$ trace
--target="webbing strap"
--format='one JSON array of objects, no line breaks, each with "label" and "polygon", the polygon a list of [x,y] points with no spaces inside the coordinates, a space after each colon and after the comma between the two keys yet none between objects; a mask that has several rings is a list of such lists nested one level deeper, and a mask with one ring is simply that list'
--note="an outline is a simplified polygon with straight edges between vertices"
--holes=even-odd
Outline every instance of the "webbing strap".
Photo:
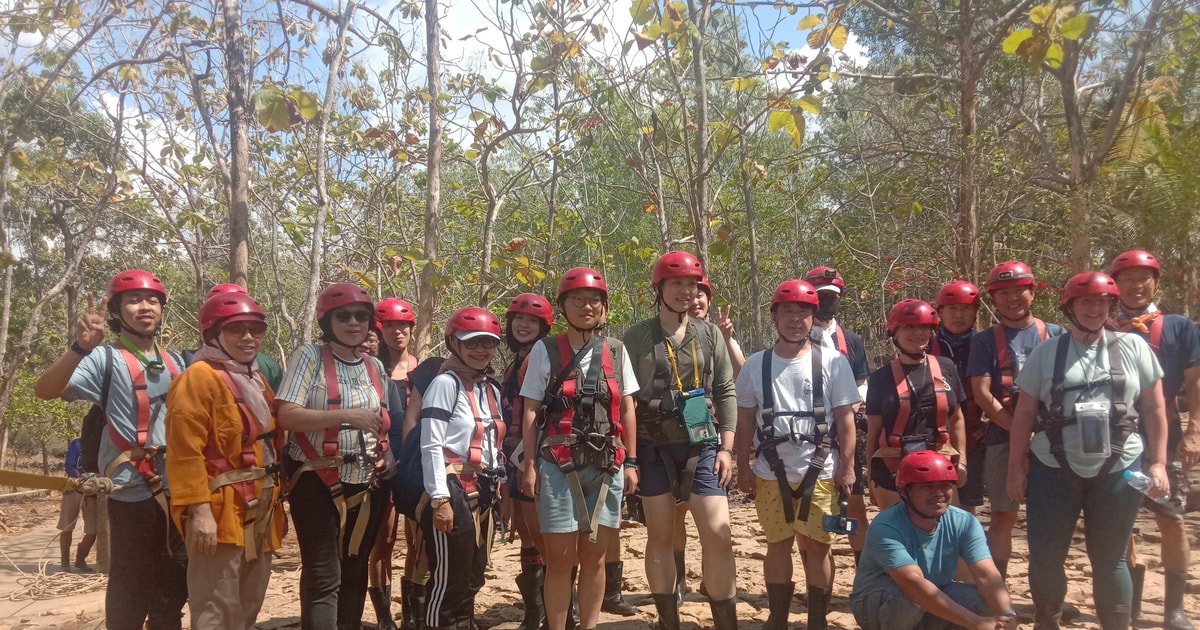
[{"label": "webbing strap", "polygon": [[[1114,332],[1105,329],[1102,347],[1109,369],[1109,384],[1111,388],[1110,427],[1113,437],[1110,443],[1111,454],[1102,465],[1098,475],[1107,474],[1123,454],[1124,441],[1136,428],[1136,420],[1127,417],[1128,407],[1124,399],[1126,377],[1118,338]],[[1051,384],[1051,400],[1047,407],[1048,417],[1043,417],[1037,428],[1045,431],[1050,445],[1050,451],[1063,470],[1069,471],[1072,476],[1078,477],[1067,458],[1063,440],[1063,429],[1068,423],[1064,410],[1065,378],[1067,351],[1070,345],[1071,334],[1063,334],[1056,345],[1054,368]]]},{"label": "webbing strap", "polygon": [[[919,394],[911,390],[900,358],[895,358],[891,364],[892,374],[896,388],[897,397],[899,402],[896,420],[889,434],[884,438],[882,446],[901,446],[901,437],[905,436],[914,409],[913,398]],[[949,390],[937,357],[930,357],[924,362],[929,372],[934,393],[937,443],[948,442],[947,420],[949,407],[947,394]],[[916,408],[920,408],[919,403]]]},{"label": "webbing strap", "polygon": [[490,419],[496,431],[495,448],[498,452],[498,445],[503,443],[506,428],[502,420],[495,386],[489,381],[485,382],[485,395],[489,405],[489,413],[486,417],[479,406],[474,390],[474,386],[468,387],[454,371],[447,371],[451,376],[457,380],[469,403],[475,424],[469,445],[467,458],[465,462],[460,455],[449,449],[444,449],[444,456],[447,461],[453,463],[465,464],[476,467],[482,467],[483,443],[487,430],[486,420]]},{"label": "webbing strap", "polygon": [[[136,418],[135,440],[132,444],[116,429],[116,423],[107,422],[109,437],[121,453],[107,468],[106,476],[112,477],[121,464],[130,463],[145,481],[154,497],[166,511],[167,503],[161,477],[156,471],[155,456],[164,449],[164,445],[148,445],[151,421],[151,406],[153,401],[162,400],[166,396],[158,396],[152,401],[149,395],[145,369],[140,359],[126,347],[114,346],[124,358],[133,386]],[[160,358],[173,380],[181,372],[171,354],[164,350],[159,350]],[[133,486],[129,484],[119,489]]]},{"label": "webbing strap", "polygon": [[844,356],[849,357],[849,352],[845,334],[840,324],[835,323],[834,328],[835,342],[837,350]]},{"label": "webbing strap", "polygon": [[820,344],[810,343],[812,390],[812,416],[814,420],[814,435],[809,438],[816,447],[811,457],[804,477],[799,486],[793,491],[788,480],[786,467],[778,452],[777,446],[797,436],[780,437],[775,434],[774,420],[777,415],[798,416],[807,416],[807,412],[788,412],[776,414],[774,410],[774,381],[771,368],[773,349],[765,349],[763,358],[762,383],[763,398],[762,421],[758,430],[759,445],[758,454],[765,458],[776,478],[779,489],[786,522],[790,524],[795,521],[797,514],[795,499],[800,499],[799,512],[801,520],[807,520],[811,507],[813,490],[832,449],[833,433],[828,427],[824,394],[822,350]]},{"label": "webbing strap", "polygon": [[[1000,372],[1000,386],[1003,392],[998,398],[1003,408],[1011,409],[1014,402],[1012,392],[1017,367],[1013,358],[1010,353],[1003,324],[996,324],[992,327],[996,348],[996,359]],[[1036,327],[1039,341],[1044,341],[1049,338],[1045,322],[1037,318],[1033,318],[1033,323]]]}]

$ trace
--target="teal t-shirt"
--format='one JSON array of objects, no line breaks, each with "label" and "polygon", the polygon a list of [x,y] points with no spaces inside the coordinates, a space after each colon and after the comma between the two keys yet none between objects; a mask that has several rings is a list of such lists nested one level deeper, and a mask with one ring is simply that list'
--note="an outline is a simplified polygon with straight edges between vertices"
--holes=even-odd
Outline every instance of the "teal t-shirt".
[{"label": "teal t-shirt", "polygon": [[[1067,349],[1064,382],[1063,410],[1069,417],[1074,411],[1075,403],[1102,400],[1111,401],[1112,393],[1108,363],[1100,343],[1087,345],[1072,338]],[[1135,414],[1134,402],[1139,400],[1142,391],[1163,377],[1163,371],[1148,344],[1136,335],[1116,332],[1125,376],[1124,397],[1130,413]],[[1058,340],[1052,339],[1040,344],[1032,350],[1015,382],[1025,395],[1033,396],[1046,405],[1050,403],[1054,364]],[[1063,430],[1063,445],[1071,468],[1081,477],[1090,478],[1098,473],[1105,460],[1101,458],[1088,458],[1080,455],[1079,434],[1069,426]],[[1124,470],[1143,453],[1143,441],[1135,431],[1126,440],[1122,457],[1113,470]],[[1031,452],[1046,466],[1058,468],[1059,464],[1050,451],[1049,440],[1045,432],[1038,432],[1031,443]]]},{"label": "teal t-shirt", "polygon": [[925,577],[939,588],[953,582],[960,557],[969,565],[991,557],[982,526],[975,516],[961,509],[950,506],[933,532],[927,532],[914,525],[908,515],[906,504],[900,502],[880,512],[870,525],[853,586],[852,596],[893,581],[888,572],[904,566],[918,565]]}]

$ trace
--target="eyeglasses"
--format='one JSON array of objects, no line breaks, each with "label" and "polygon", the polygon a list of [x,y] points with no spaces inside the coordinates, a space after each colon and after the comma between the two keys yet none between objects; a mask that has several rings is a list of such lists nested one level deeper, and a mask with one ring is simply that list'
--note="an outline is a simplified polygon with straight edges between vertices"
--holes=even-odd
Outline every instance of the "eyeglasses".
[{"label": "eyeglasses", "polygon": [[497,347],[499,343],[498,339],[488,336],[490,337],[479,337],[461,341],[462,345],[468,350],[485,349],[493,349]]},{"label": "eyeglasses", "polygon": [[224,327],[223,331],[236,339],[244,337],[248,334],[255,339],[261,339],[265,335],[267,328],[266,324],[249,323],[240,325],[235,323],[228,326]]},{"label": "eyeglasses", "polygon": [[361,310],[339,310],[334,312],[335,319],[340,323],[348,323],[353,319],[360,323],[366,323],[372,320],[374,313],[370,310],[363,309]]},{"label": "eyeglasses", "polygon": [[594,308],[601,305],[604,301],[603,297],[596,295],[582,295],[576,294],[568,297],[569,302],[576,307],[580,307],[589,306]]}]

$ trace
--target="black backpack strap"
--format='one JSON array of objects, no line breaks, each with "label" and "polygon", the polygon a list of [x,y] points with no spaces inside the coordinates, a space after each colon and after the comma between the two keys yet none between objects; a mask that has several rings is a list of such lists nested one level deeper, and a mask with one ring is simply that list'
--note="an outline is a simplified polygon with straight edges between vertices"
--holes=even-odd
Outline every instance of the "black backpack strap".
[{"label": "black backpack strap", "polygon": [[829,431],[824,394],[822,351],[820,344],[811,344],[813,389],[812,396],[812,403],[814,419],[814,436],[816,447],[810,459],[808,470],[797,491],[801,499],[799,515],[802,520],[807,520],[810,512],[814,487],[822,471],[833,447],[833,431]]},{"label": "black backpack strap", "polygon": [[1071,338],[1070,334],[1064,334],[1059,336],[1056,349],[1051,385],[1051,400],[1048,407],[1049,415],[1044,424],[1052,455],[1064,471],[1073,472],[1067,460],[1063,440],[1063,429],[1066,423],[1063,407],[1064,395],[1065,390],[1064,386],[1067,352]]}]

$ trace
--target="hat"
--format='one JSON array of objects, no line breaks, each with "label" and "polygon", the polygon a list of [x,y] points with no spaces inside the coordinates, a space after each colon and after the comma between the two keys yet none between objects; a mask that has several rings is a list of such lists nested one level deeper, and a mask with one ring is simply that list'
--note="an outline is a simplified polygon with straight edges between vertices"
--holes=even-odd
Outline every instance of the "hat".
[{"label": "hat", "polygon": [[455,338],[464,341],[480,337],[489,337],[500,341],[500,337],[488,331],[474,330],[461,330],[454,333]]},{"label": "hat", "polygon": [[842,292],[841,288],[833,284],[823,284],[815,287],[817,292],[833,292],[839,294]]}]

